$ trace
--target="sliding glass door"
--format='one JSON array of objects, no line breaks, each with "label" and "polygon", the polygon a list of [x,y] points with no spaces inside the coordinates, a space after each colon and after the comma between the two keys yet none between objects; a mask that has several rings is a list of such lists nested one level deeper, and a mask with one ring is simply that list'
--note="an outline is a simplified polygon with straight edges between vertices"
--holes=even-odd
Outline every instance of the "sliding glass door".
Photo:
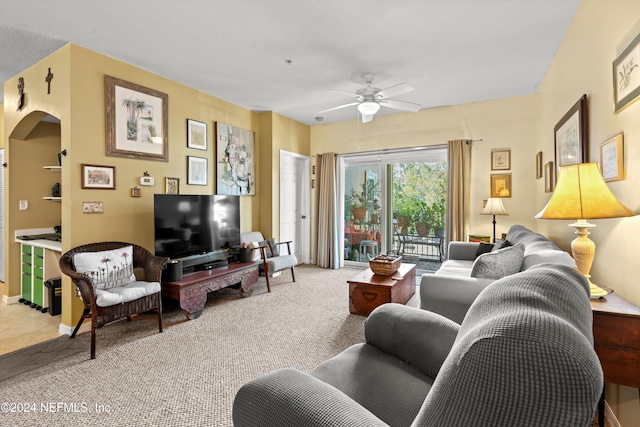
[{"label": "sliding glass door", "polygon": [[366,265],[371,258],[379,254],[394,253],[403,257],[403,262],[415,263],[419,270],[434,270],[438,268],[444,251],[444,231],[447,183],[446,145],[419,149],[376,152],[340,156],[340,182],[342,193],[340,215],[343,238],[343,265]]}]

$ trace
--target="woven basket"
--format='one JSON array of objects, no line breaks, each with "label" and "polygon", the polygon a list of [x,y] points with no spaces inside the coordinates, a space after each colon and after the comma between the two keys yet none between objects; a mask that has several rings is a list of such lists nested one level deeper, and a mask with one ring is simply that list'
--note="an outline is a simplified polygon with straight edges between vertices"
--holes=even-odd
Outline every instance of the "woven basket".
[{"label": "woven basket", "polygon": [[374,258],[369,261],[370,267],[374,274],[386,276],[390,276],[394,274],[399,268],[401,264],[401,258],[399,257],[385,255],[381,255]]}]

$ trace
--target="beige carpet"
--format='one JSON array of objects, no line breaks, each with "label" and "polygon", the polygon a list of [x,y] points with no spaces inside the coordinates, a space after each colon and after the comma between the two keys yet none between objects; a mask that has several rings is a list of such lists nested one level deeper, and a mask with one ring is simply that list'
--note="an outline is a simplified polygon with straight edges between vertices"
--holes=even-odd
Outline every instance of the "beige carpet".
[{"label": "beige carpet", "polygon": [[[363,341],[363,317],[349,314],[347,279],[359,272],[353,269],[327,270],[309,266],[301,266],[296,269],[297,282],[293,283],[288,271],[271,281],[272,293],[267,293],[263,277],[251,297],[241,298],[235,290],[227,290],[211,297],[201,317],[187,322],[182,311],[174,310],[164,314],[165,331],[158,334],[154,315],[139,316],[130,322],[123,321],[108,325],[97,332],[97,359],[89,360],[88,340],[83,338],[85,350],[40,368],[36,368],[0,382],[0,401],[36,403],[36,413],[2,413],[0,424],[16,426],[50,425],[81,426],[143,425],[164,426],[189,425],[230,426],[232,399],[240,386],[258,375],[284,367],[295,367],[307,372],[352,344]],[[44,413],[40,403],[50,406],[53,402],[56,413]],[[411,303],[417,305],[417,295]]]},{"label": "beige carpet", "polygon": [[[89,341],[86,333],[74,340],[60,339],[44,344],[33,352],[51,354],[51,363],[41,368],[24,356],[25,364],[16,363],[16,353],[0,357],[0,365],[12,358],[15,370],[0,381],[0,402],[29,403],[29,413],[0,413],[0,425],[23,426],[108,426],[119,425],[142,426],[231,426],[231,409],[234,396],[240,386],[258,375],[284,367],[295,367],[307,372],[354,343],[363,341],[363,317],[349,314],[347,279],[359,272],[352,269],[326,270],[310,266],[301,266],[296,269],[297,283],[292,283],[289,271],[272,280],[272,292],[267,294],[264,278],[260,279],[252,297],[240,298],[236,290],[227,290],[211,295],[201,318],[188,322],[182,311],[173,309],[164,314],[165,331],[158,334],[155,315],[138,316],[131,322],[123,321],[108,325],[97,332],[97,359],[89,360]],[[408,304],[417,307],[420,302],[416,294]],[[57,347],[65,357],[52,351]]]}]

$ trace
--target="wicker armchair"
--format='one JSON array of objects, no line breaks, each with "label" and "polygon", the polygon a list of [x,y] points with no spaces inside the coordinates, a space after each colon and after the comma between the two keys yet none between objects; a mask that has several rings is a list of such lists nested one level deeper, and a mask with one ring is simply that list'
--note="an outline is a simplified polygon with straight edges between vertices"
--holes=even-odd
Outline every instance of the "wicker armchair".
[{"label": "wicker armchair", "polygon": [[[105,325],[114,321],[126,318],[130,321],[132,315],[153,310],[157,310],[159,333],[163,330],[162,319],[160,283],[163,266],[170,259],[155,256],[144,248],[134,244],[119,242],[100,242],[81,246],[71,249],[62,256],[59,262],[60,268],[63,273],[69,276],[77,287],[84,304],[84,311],[70,338],[74,338],[85,318],[91,318],[91,359],[95,359],[95,338],[96,330]],[[139,285],[132,294],[148,293],[136,298],[131,297],[127,298],[127,293],[112,293],[117,297],[125,296],[123,300],[107,305],[96,295],[102,292],[96,289],[94,281],[89,274],[77,272],[74,260],[74,256],[81,253],[117,250],[129,246],[133,246],[132,261],[133,269],[140,268],[144,269],[144,277],[141,282],[130,283],[126,285]],[[118,290],[116,286],[110,290]],[[121,291],[127,286],[122,286]]]}]

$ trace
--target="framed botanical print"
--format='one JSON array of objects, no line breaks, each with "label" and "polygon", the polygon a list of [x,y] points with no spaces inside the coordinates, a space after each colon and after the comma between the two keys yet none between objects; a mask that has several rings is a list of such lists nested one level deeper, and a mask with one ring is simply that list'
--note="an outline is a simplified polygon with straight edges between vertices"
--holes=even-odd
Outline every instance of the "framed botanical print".
[{"label": "framed botanical print", "polygon": [[561,119],[554,128],[555,156],[555,165],[557,170],[563,166],[583,163],[588,161],[588,126],[587,103],[587,95],[585,94],[579,99]]},{"label": "framed botanical print", "polygon": [[165,179],[165,194],[179,194],[179,178],[167,177]]},{"label": "framed botanical print", "polygon": [[187,180],[187,184],[192,185],[207,185],[208,171],[208,163],[206,158],[196,157],[192,156],[188,156],[187,159],[188,163],[187,168],[188,179]]},{"label": "framed botanical print", "polygon": [[207,127],[206,123],[201,122],[189,119],[187,119],[187,144],[188,148],[193,148],[201,150],[207,150]]},{"label": "framed botanical print", "polygon": [[168,161],[168,95],[164,93],[136,84],[109,76],[105,76],[106,143],[106,156],[163,161]]},{"label": "framed botanical print", "polygon": [[491,184],[490,197],[511,197],[511,174],[491,174]]},{"label": "framed botanical print", "polygon": [[634,39],[620,54],[613,63],[613,78],[614,108],[615,114],[621,111],[640,97],[640,33]]},{"label": "framed botanical print", "polygon": [[498,149],[496,150],[492,150],[491,155],[491,170],[510,170],[511,160],[510,156],[511,154],[511,149]]},{"label": "framed botanical print", "polygon": [[605,181],[615,181],[625,179],[623,148],[623,134],[621,133],[600,144],[600,166],[601,172]]}]

